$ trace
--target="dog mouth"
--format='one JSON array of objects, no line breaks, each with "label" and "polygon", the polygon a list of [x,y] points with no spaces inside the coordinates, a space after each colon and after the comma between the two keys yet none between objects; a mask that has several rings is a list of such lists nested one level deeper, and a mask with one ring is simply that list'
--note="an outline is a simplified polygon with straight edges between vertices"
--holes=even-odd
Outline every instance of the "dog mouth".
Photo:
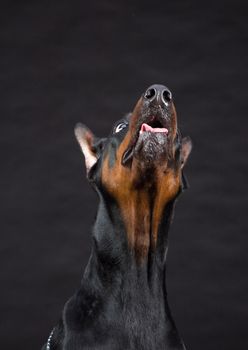
[{"label": "dog mouth", "polygon": [[153,133],[163,133],[167,135],[169,131],[168,130],[167,128],[163,127],[162,126],[160,122],[154,122],[156,123],[152,123],[152,125],[146,124],[148,123],[143,123],[141,126],[139,133],[139,135],[141,135],[146,132]]},{"label": "dog mouth", "polygon": [[151,113],[149,110],[148,113],[144,113],[140,118],[133,132],[133,136],[129,145],[129,146],[124,153],[122,159],[122,164],[126,165],[131,162],[133,158],[150,164],[155,162],[158,160],[166,159],[166,155],[168,154],[168,147],[170,135],[170,127],[169,118],[167,114],[156,111],[156,113]]}]

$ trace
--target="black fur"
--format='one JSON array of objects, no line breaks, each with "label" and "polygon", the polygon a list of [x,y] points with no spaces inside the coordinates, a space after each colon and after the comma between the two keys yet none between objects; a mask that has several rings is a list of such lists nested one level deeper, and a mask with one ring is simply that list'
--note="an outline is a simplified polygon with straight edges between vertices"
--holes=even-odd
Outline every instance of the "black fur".
[{"label": "black fur", "polygon": [[[128,248],[125,229],[117,203],[101,186],[100,176],[102,163],[108,153],[110,168],[115,163],[116,150],[128,130],[123,130],[117,135],[111,134],[108,139],[96,140],[95,147],[99,157],[98,161],[89,172],[88,177],[99,195],[100,201],[96,219],[93,229],[93,241],[91,255],[83,276],[79,290],[69,299],[65,305],[60,322],[55,328],[51,341],[51,350],[176,350],[185,349],[172,319],[167,300],[165,277],[165,259],[167,248],[167,235],[174,207],[174,200],[168,203],[165,209],[165,214],[160,226],[158,238],[158,250],[149,253],[146,264],[136,265],[135,258]],[[46,345],[42,348],[46,350]],[[124,119],[128,122],[128,118]]]}]

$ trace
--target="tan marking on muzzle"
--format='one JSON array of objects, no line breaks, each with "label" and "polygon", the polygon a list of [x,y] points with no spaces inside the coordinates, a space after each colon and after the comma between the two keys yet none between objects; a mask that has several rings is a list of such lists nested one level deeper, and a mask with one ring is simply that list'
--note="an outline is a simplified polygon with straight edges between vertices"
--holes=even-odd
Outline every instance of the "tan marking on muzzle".
[{"label": "tan marking on muzzle", "polygon": [[[133,140],[133,132],[136,128],[142,105],[142,97],[136,105],[132,115],[129,130],[119,147],[116,153],[116,160],[113,167],[109,167],[109,158],[107,155],[103,162],[101,178],[103,186],[116,201],[120,209],[123,221],[126,228],[128,244],[133,251],[138,262],[142,262],[148,255],[149,248],[155,249],[157,241],[159,227],[166,204],[174,198],[178,192],[180,183],[179,178],[179,173],[175,173],[172,169],[164,169],[163,166],[155,168],[154,175],[155,182],[152,184],[154,188],[153,199],[153,206],[151,209],[151,183],[145,183],[142,187],[138,186],[140,174],[140,168],[138,160],[133,158],[131,167],[121,165],[122,156],[130,144]],[[176,124],[176,118],[173,118],[175,123],[174,128]]]}]

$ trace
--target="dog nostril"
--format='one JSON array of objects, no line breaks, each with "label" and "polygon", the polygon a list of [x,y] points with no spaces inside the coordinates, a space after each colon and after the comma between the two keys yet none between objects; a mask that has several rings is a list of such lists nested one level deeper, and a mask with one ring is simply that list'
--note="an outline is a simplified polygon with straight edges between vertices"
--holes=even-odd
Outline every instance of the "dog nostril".
[{"label": "dog nostril", "polygon": [[153,100],[156,94],[156,90],[153,88],[151,88],[147,90],[144,96],[149,100]]},{"label": "dog nostril", "polygon": [[166,104],[169,103],[172,99],[172,95],[170,91],[168,90],[164,90],[162,93],[162,98],[165,104],[166,102]]}]

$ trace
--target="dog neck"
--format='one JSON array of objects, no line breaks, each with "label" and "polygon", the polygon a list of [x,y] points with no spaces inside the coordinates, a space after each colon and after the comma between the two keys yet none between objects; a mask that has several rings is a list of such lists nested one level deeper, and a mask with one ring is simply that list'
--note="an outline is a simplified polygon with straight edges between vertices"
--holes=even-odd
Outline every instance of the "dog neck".
[{"label": "dog neck", "polygon": [[[124,287],[131,288],[140,288],[141,292],[145,289],[150,290],[153,294],[156,290],[160,296],[166,297],[165,274],[166,256],[168,245],[168,233],[174,206],[174,199],[165,206],[161,221],[158,226],[157,232],[153,232],[154,225],[153,218],[154,209],[152,205],[146,213],[142,212],[140,206],[140,202],[135,202],[132,209],[134,218],[132,236],[135,240],[135,244],[130,244],[126,227],[121,218],[121,214],[117,204],[113,199],[100,194],[100,202],[93,230],[93,244],[91,257],[85,272],[84,278],[88,280],[93,276],[95,282],[97,276],[99,288],[111,290],[116,293],[119,289],[120,294]],[[143,220],[144,224],[140,226],[140,217],[146,215],[146,220]],[[142,248],[145,254],[139,254]],[[153,242],[156,235],[156,244]],[[142,235],[137,238],[137,234]]]},{"label": "dog neck", "polygon": [[[87,306],[90,313],[90,318],[97,319],[104,314],[104,319],[118,325],[128,337],[129,344],[139,344],[144,342],[149,345],[143,349],[153,349],[156,343],[160,349],[185,349],[177,331],[168,306],[166,287],[166,265],[167,237],[173,211],[174,201],[169,202],[164,209],[163,219],[159,226],[156,248],[150,246],[145,259],[137,260],[135,253],[129,246],[125,226],[120,219],[120,211],[115,202],[101,196],[99,207],[93,231],[93,244],[91,256],[85,271],[76,299],[76,309],[80,319],[84,319],[84,314],[79,313]],[[138,348],[129,345],[125,348]],[[136,208],[138,214],[139,207]]]}]

